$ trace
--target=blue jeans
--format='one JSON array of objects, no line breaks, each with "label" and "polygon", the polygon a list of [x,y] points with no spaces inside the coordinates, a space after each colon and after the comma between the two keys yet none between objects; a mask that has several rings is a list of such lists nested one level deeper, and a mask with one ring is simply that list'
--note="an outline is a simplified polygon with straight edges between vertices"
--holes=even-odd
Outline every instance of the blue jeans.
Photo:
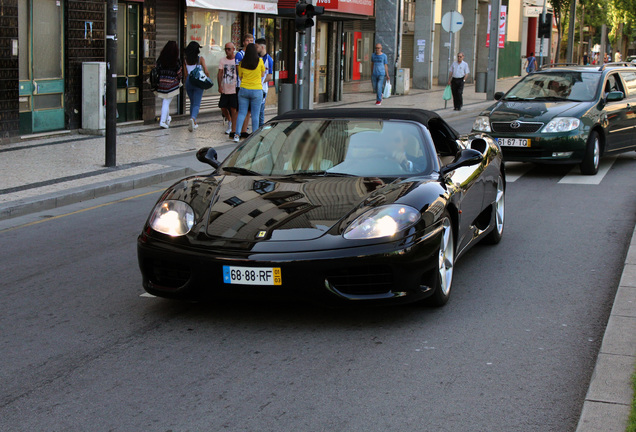
[{"label": "blue jeans", "polygon": [[255,90],[240,88],[238,96],[239,106],[236,129],[237,133],[240,133],[249,108],[251,110],[252,126],[252,133],[256,131],[259,127],[259,115],[263,98],[262,89]]},{"label": "blue jeans", "polygon": [[192,119],[196,120],[199,112],[203,94],[204,89],[191,85],[189,81],[189,76],[186,79],[186,91],[190,101],[190,115]]},{"label": "blue jeans", "polygon": [[376,91],[376,101],[381,102],[382,100],[382,95],[386,79],[386,75],[382,74],[384,75],[372,75],[372,83],[374,91]]}]

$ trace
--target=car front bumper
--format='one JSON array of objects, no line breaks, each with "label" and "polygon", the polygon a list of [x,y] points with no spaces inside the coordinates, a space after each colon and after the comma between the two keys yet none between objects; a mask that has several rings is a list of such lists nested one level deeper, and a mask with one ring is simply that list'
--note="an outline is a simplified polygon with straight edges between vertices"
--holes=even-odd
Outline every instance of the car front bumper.
[{"label": "car front bumper", "polygon": [[[145,291],[153,295],[170,298],[201,298],[300,299],[329,303],[401,303],[417,301],[433,293],[432,287],[437,278],[441,229],[435,229],[424,236],[407,241],[398,241],[359,247],[309,252],[263,253],[241,252],[223,253],[193,248],[184,248],[142,233],[138,240],[138,257]],[[224,283],[223,266],[236,266],[260,268],[281,268],[282,285],[242,285]]]},{"label": "car front bumper", "polygon": [[505,161],[535,162],[540,163],[557,163],[570,164],[582,162],[585,156],[587,141],[587,134],[577,130],[572,132],[544,134],[529,134],[525,136],[516,136],[509,134],[497,134],[492,137],[496,139],[503,138],[521,138],[530,140],[530,147],[524,147],[500,146]]}]

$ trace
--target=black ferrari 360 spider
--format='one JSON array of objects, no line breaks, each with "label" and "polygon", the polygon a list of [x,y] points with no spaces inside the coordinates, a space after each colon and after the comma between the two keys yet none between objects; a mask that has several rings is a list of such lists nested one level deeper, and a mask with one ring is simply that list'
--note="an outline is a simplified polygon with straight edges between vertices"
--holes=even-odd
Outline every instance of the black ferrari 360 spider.
[{"label": "black ferrari 360 spider", "polygon": [[212,148],[200,149],[196,156],[216,169],[209,175],[189,176],[170,187],[159,199],[138,239],[138,258],[146,292],[167,298],[197,298],[201,296],[256,298],[288,298],[307,297],[316,300],[364,303],[426,301],[438,307],[448,302],[456,259],[479,240],[499,243],[504,229],[505,174],[501,151],[488,135],[477,134],[461,137],[435,113],[416,109],[369,109],[335,109],[294,111],[274,118],[246,139],[221,164]]}]

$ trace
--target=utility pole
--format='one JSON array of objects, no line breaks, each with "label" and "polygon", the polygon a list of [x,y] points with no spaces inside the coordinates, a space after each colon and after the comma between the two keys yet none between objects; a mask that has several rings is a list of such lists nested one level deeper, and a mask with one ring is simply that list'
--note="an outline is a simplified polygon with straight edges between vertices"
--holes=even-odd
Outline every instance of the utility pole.
[{"label": "utility pole", "polygon": [[491,4],[490,36],[486,88],[487,100],[494,100],[494,95],[496,87],[498,58],[499,30],[501,0],[494,0]]},{"label": "utility pole", "polygon": [[306,61],[307,54],[305,33],[307,28],[314,26],[314,16],[321,15],[324,13],[324,7],[314,6],[305,0],[301,0],[296,6],[295,11],[295,29],[299,36],[299,46],[296,53],[298,64],[298,101],[297,106],[299,110],[304,108],[304,86],[305,78],[308,76],[307,69],[312,63]]},{"label": "utility pole", "polygon": [[118,7],[117,0],[107,0],[107,20],[106,43],[106,120],[105,141],[106,167],[112,167],[116,166],[116,128],[117,106],[117,90],[116,86],[117,70],[116,64],[117,58],[117,15]]}]

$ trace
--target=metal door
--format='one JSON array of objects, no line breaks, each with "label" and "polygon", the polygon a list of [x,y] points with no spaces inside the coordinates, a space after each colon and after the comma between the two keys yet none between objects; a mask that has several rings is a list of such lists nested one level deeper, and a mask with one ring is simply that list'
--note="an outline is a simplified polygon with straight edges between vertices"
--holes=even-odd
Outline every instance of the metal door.
[{"label": "metal door", "polygon": [[64,104],[64,79],[63,60],[64,56],[63,35],[63,2],[59,0],[20,0],[18,4],[19,54],[19,101],[20,133],[42,132],[63,129],[65,125]]},{"label": "metal door", "polygon": [[123,122],[141,119],[141,100],[142,78],[140,74],[140,60],[139,51],[140,47],[139,32],[139,3],[118,2],[117,35],[117,122]]}]

